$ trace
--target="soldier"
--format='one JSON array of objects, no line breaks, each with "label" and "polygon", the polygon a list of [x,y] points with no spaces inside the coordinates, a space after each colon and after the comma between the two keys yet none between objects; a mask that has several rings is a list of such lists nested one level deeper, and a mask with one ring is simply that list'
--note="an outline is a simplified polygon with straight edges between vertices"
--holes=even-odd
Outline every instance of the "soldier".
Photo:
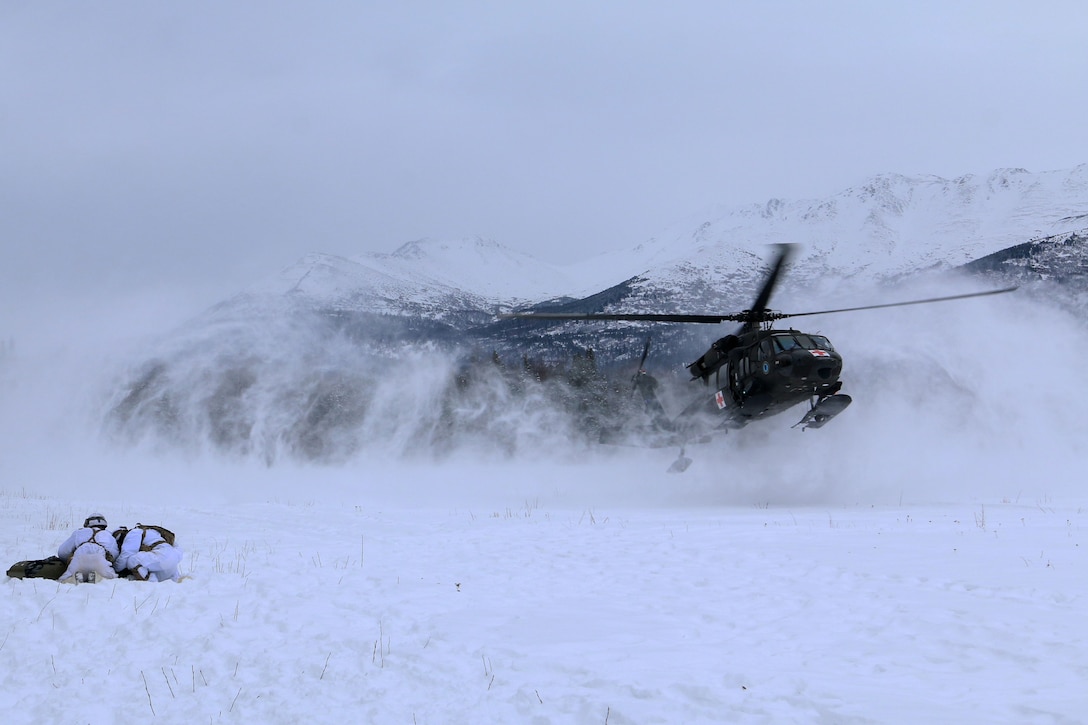
[{"label": "soldier", "polygon": [[60,576],[59,581],[73,583],[94,582],[100,579],[116,579],[114,564],[119,552],[117,543],[112,535],[106,531],[107,525],[106,519],[100,514],[93,514],[84,521],[83,527],[75,531],[58,549],[58,556],[68,564],[65,572]]},{"label": "soldier", "polygon": [[134,579],[157,582],[168,580],[176,581],[181,577],[178,569],[183,553],[181,549],[175,545],[173,533],[161,527],[138,524],[124,534],[119,554],[114,565],[117,572],[125,574]]}]

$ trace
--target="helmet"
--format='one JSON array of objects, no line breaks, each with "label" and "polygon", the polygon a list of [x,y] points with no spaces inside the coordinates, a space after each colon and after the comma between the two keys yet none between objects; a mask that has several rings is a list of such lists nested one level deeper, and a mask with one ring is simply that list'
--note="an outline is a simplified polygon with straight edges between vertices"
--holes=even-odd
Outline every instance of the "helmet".
[{"label": "helmet", "polygon": [[83,524],[85,528],[99,528],[103,529],[107,528],[107,523],[105,518],[100,514],[93,514],[85,520]]}]

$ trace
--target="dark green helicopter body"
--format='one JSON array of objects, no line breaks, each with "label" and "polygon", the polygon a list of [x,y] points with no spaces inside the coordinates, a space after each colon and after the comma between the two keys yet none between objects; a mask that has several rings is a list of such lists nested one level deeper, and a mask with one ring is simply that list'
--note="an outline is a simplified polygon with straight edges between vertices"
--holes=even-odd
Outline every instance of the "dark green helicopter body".
[{"label": "dark green helicopter body", "polygon": [[708,400],[701,397],[685,410],[687,414],[702,412],[726,418],[721,424],[729,428],[739,428],[754,420],[775,415],[806,401],[814,402],[809,412],[798,424],[806,427],[820,427],[852,402],[841,390],[842,357],[826,337],[797,331],[768,328],[720,338],[700,359],[687,367],[695,379],[701,379],[717,392]]},{"label": "dark green helicopter body", "polygon": [[[767,278],[751,308],[742,312],[716,315],[666,314],[554,313],[512,313],[500,317],[551,320],[669,322],[716,324],[729,321],[742,323],[738,331],[716,340],[700,358],[687,366],[693,380],[700,380],[715,393],[708,398],[702,395],[671,420],[653,393],[658,383],[643,368],[651,344],[647,339],[633,387],[641,392],[656,425],[679,445],[702,438],[716,431],[741,428],[753,421],[776,415],[805,401],[811,403],[807,412],[793,427],[819,428],[848,406],[852,398],[840,392],[843,359],[826,337],[791,329],[774,329],[774,322],[787,318],[929,303],[1012,292],[1016,287],[960,295],[858,307],[787,314],[770,310],[767,306],[779,276],[795,245],[781,244]],[[682,455],[673,470],[683,470],[691,462]]]}]

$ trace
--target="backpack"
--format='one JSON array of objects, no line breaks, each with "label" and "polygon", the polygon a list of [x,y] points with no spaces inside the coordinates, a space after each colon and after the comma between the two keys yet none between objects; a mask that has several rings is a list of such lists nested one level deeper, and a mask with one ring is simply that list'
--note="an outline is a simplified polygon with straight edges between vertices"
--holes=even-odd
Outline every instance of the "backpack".
[{"label": "backpack", "polygon": [[76,547],[76,551],[86,544],[91,543],[96,545],[101,548],[106,559],[112,565],[115,559],[114,555],[108,550],[104,544],[97,539],[97,534],[105,532],[105,529],[92,529],[92,533],[89,539]]},{"label": "backpack", "polygon": [[20,579],[27,578],[43,578],[57,580],[63,575],[67,568],[67,563],[62,559],[56,556],[51,556],[46,559],[21,561],[11,566],[7,571],[7,576]]},{"label": "backpack", "polygon": [[152,530],[156,531],[168,545],[173,546],[175,541],[175,534],[171,531],[163,527],[155,525],[144,525],[138,523],[135,528],[143,530],[143,531]]}]

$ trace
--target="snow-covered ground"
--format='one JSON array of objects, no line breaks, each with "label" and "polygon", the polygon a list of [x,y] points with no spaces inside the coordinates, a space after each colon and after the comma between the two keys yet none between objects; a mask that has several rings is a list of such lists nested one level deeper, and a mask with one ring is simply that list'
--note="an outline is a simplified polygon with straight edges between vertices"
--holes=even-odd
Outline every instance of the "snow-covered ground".
[{"label": "snow-covered ground", "polygon": [[1059,723],[1088,722],[1088,578],[1083,423],[1088,397],[1081,381],[1088,343],[1081,321],[1011,295],[998,299],[814,320],[811,328],[831,335],[844,357],[852,406],[823,430],[791,431],[792,413],[688,451],[695,463],[681,477],[664,473],[676,451],[609,448],[576,453],[541,442],[509,460],[465,452],[438,464],[368,449],[344,465],[321,467],[109,448],[96,434],[96,394],[124,355],[108,332],[56,322],[37,341],[21,338],[0,357],[0,549],[10,562],[49,555],[92,511],[104,513],[112,525],[158,522],[177,532],[184,553],[182,582],[65,585],[43,580],[5,580],[0,598],[0,709],[5,723],[237,722],[252,723],[685,723],[698,722]]},{"label": "snow-covered ground", "polygon": [[[687,723],[692,722],[1083,722],[1088,715],[1088,581],[1085,500],[1070,481],[1027,486],[1004,497],[972,501],[784,505],[717,502],[708,477],[639,476],[629,462],[603,461],[569,466],[388,467],[377,473],[173,468],[156,480],[111,481],[105,496],[53,497],[39,481],[8,482],[0,495],[0,547],[13,560],[47,555],[91,510],[105,513],[112,525],[157,522],[175,529],[186,552],[181,583],[110,582],[91,585],[9,579],[4,583],[0,663],[4,722],[375,722]],[[223,494],[265,480],[266,493]],[[628,492],[617,474],[632,476]]]}]

